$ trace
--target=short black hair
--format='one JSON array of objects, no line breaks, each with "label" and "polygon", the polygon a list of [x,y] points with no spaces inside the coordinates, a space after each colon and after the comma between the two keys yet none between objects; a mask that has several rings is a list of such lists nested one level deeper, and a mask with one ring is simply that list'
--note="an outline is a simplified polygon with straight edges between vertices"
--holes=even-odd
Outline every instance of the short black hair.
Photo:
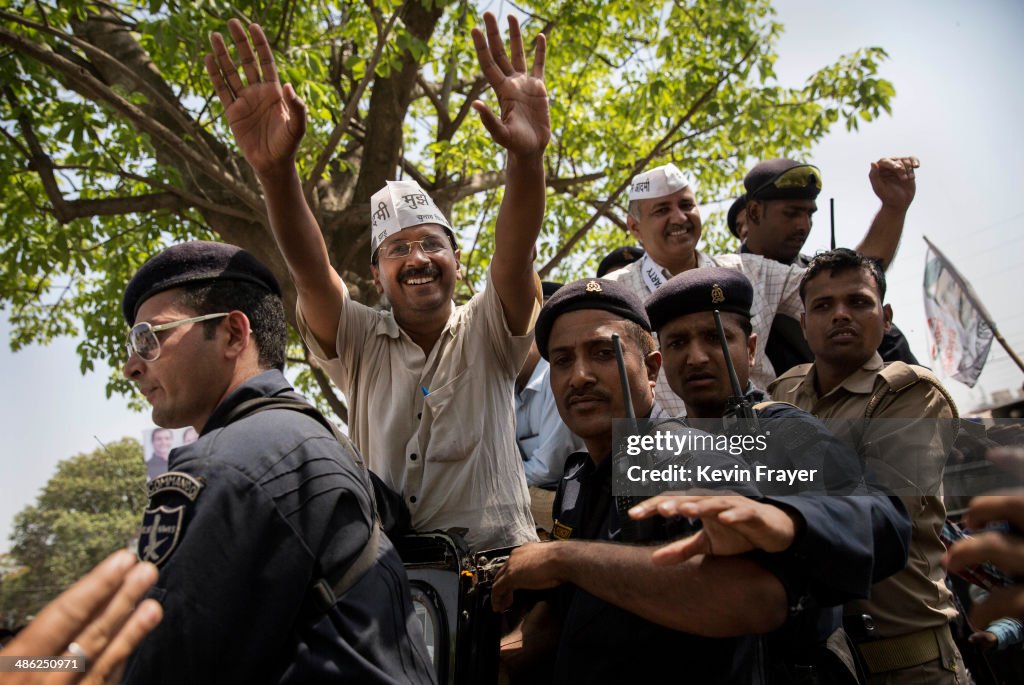
[{"label": "short black hair", "polygon": [[799,294],[802,302],[806,305],[806,286],[809,281],[824,272],[828,272],[830,276],[848,271],[856,271],[865,270],[873,276],[882,302],[884,302],[886,287],[885,275],[878,258],[868,257],[848,248],[837,248],[830,251],[818,253],[812,260],[802,276],[799,286]]},{"label": "short black hair", "polygon": [[[238,310],[245,314],[250,323],[251,331],[259,353],[260,368],[284,370],[288,333],[283,303],[278,295],[245,282],[235,281],[208,281],[182,287],[178,302],[199,315]],[[221,322],[218,318],[203,323],[206,339],[212,338],[217,327]]]}]

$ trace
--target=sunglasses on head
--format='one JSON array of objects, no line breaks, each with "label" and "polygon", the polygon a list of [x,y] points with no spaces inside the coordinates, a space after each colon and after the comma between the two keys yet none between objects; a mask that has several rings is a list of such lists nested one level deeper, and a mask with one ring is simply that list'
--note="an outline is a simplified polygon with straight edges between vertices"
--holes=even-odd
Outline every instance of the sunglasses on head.
[{"label": "sunglasses on head", "polygon": [[156,361],[159,357],[161,352],[160,342],[156,334],[158,332],[175,328],[186,324],[200,322],[217,318],[228,316],[230,312],[203,315],[156,325],[145,322],[139,323],[132,327],[127,337],[126,346],[129,359],[133,353],[138,355],[143,361],[150,362]]}]

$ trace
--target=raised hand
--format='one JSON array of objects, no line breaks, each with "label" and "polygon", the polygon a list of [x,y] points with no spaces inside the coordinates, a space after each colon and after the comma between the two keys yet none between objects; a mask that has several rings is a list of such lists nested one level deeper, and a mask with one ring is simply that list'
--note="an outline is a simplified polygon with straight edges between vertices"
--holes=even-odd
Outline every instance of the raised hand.
[{"label": "raised hand", "polygon": [[500,117],[481,101],[474,101],[473,106],[478,112],[492,139],[513,154],[528,157],[542,154],[550,138],[550,120],[546,90],[543,79],[546,48],[546,40],[543,34],[537,34],[532,69],[527,73],[525,52],[518,22],[513,16],[509,16],[509,44],[511,60],[506,52],[494,14],[484,13],[486,35],[476,27],[471,32],[481,70],[499,99]]},{"label": "raised hand", "polygon": [[784,551],[792,544],[800,525],[796,519],[785,511],[770,504],[760,503],[747,497],[732,495],[690,495],[667,493],[642,502],[629,511],[631,518],[638,520],[657,515],[668,517],[680,516],[702,519],[702,528],[697,534],[662,546],[651,555],[655,564],[671,564],[680,563],[696,555],[732,556],[756,549],[772,552]]},{"label": "raised hand", "polygon": [[905,212],[913,201],[916,192],[915,169],[920,167],[920,161],[915,157],[886,157],[871,164],[869,178],[873,191],[885,207]]},{"label": "raised hand", "polygon": [[251,43],[239,19],[231,19],[228,24],[245,77],[244,83],[221,35],[215,32],[210,37],[213,54],[207,54],[204,60],[212,85],[224,108],[230,127],[243,154],[258,174],[270,174],[280,169],[282,165],[293,165],[296,152],[305,132],[307,109],[290,84],[280,85],[274,58],[265,35],[258,24],[250,24]]}]

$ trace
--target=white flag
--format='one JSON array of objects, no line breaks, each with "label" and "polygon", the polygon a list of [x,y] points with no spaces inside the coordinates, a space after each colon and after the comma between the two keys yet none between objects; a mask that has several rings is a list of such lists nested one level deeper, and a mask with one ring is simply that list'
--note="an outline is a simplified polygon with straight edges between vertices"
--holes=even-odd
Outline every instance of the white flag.
[{"label": "white flag", "polygon": [[931,360],[940,367],[944,375],[960,381],[970,387],[975,385],[987,359],[994,335],[988,314],[978,300],[972,288],[938,249],[928,241],[929,248],[926,258],[924,282],[924,297],[926,314],[934,342],[931,348]]}]

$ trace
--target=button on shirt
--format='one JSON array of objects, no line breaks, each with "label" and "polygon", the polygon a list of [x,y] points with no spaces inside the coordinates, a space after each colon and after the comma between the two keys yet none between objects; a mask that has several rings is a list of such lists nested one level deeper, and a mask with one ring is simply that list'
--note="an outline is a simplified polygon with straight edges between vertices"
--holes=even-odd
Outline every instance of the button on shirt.
[{"label": "button on shirt", "polygon": [[[378,311],[351,300],[346,287],[336,343],[339,356],[328,360],[308,328],[300,308],[297,312],[300,333],[315,359],[349,401],[349,433],[371,468],[389,486],[402,493],[410,510],[413,528],[419,531],[454,528],[467,528],[466,541],[474,551],[518,545],[536,538],[522,462],[515,440],[514,409],[514,380],[529,350],[533,335],[513,336],[508,328],[497,292],[489,285],[464,305],[455,307],[438,341],[427,354],[400,328],[390,311]],[[531,329],[540,307],[535,305],[530,322]]]},{"label": "button on shirt", "polygon": [[[805,269],[797,265],[789,266],[750,253],[710,256],[697,251],[697,268],[714,266],[738,270],[745,274],[753,285],[754,294],[751,309],[751,323],[753,331],[757,336],[756,356],[750,379],[757,387],[764,389],[777,375],[765,353],[765,345],[776,313],[785,314],[799,320],[803,308],[799,295],[799,283]],[[604,278],[624,283],[644,301],[653,291],[643,277],[642,268],[645,261],[640,260],[618,271],[608,274]],[[671,416],[685,416],[685,403],[671,390],[663,368],[659,373],[656,389],[656,396],[659,403]]]},{"label": "button on shirt", "polygon": [[583,442],[561,420],[550,385],[550,365],[545,359],[539,359],[527,384],[516,395],[516,438],[522,454],[524,469],[528,485],[539,487],[555,487],[561,478],[565,461],[568,455],[583,448]]}]

